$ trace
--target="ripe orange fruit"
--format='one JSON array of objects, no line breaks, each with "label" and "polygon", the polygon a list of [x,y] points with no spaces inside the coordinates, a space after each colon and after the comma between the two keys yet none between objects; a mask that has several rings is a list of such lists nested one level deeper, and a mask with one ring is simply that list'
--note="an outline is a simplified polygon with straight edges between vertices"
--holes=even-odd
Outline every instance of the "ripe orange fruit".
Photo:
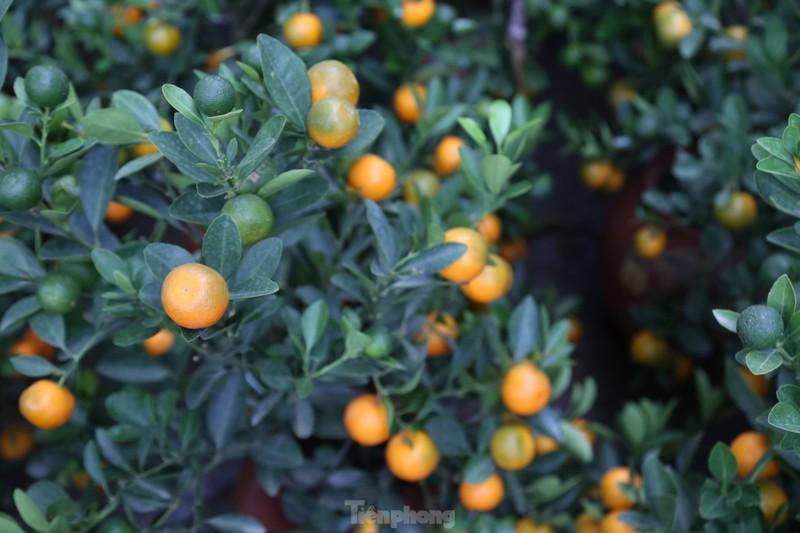
[{"label": "ripe orange fruit", "polygon": [[714,206],[714,216],[718,223],[724,227],[731,230],[742,230],[748,228],[755,222],[758,212],[758,207],[755,199],[752,194],[744,191],[738,191],[731,194],[726,204],[722,206]]},{"label": "ripe orange fruit", "polygon": [[426,88],[422,85],[418,83],[406,83],[396,90],[394,97],[394,109],[395,113],[400,120],[405,123],[410,124],[416,123],[423,114],[422,106],[424,106],[427,92]]},{"label": "ripe orange fruit", "polygon": [[352,529],[352,533],[380,533],[380,528],[377,523],[377,519],[371,516],[365,515],[361,517],[361,523],[357,526]]},{"label": "ripe orange fruit", "polygon": [[429,357],[438,357],[450,351],[451,343],[456,341],[458,337],[458,324],[452,316],[444,312],[432,312],[427,315],[428,322],[423,325],[423,331],[427,340],[427,347],[426,352]]},{"label": "ripe orange fruit", "polygon": [[658,37],[664,47],[674,47],[687,35],[692,32],[693,26],[689,16],[678,1],[664,1],[657,5],[653,15],[656,27]]},{"label": "ripe orange fruit", "polygon": [[609,161],[597,160],[590,160],[582,163],[580,170],[580,177],[585,186],[591,189],[599,189],[605,186],[608,182],[614,169],[612,165]]},{"label": "ripe orange fruit", "polygon": [[86,489],[89,485],[91,479],[87,471],[79,471],[71,474],[70,478],[73,485],[76,489],[81,490]]},{"label": "ripe orange fruit", "polygon": [[114,21],[112,27],[112,32],[115,37],[119,38],[123,37],[125,27],[136,25],[141,22],[144,16],[144,10],[135,6],[121,7],[123,6],[112,6],[111,10]]},{"label": "ripe orange fruit", "polygon": [[622,105],[629,103],[635,99],[637,95],[637,91],[624,80],[620,79],[613,82],[609,88],[608,99],[609,104],[612,109],[616,109]]},{"label": "ripe orange fruit", "polygon": [[403,0],[402,5],[402,23],[406,26],[415,28],[423,26],[428,23],[435,13],[436,5],[434,0]]},{"label": "ripe orange fruit", "polygon": [[454,243],[460,243],[466,245],[466,251],[455,262],[438,272],[442,277],[450,281],[462,283],[469,281],[478,276],[487,264],[488,252],[487,245],[479,233],[471,229],[463,227],[451,228],[445,232],[445,242]]},{"label": "ripe orange fruit", "polygon": [[487,512],[493,510],[501,503],[505,493],[504,486],[502,479],[497,473],[493,473],[483,481],[475,484],[472,484],[462,481],[459,487],[459,497],[465,509],[483,512]]},{"label": "ripe orange fruit", "polygon": [[694,367],[693,359],[683,354],[675,354],[670,357],[672,368],[672,375],[674,380],[678,383],[682,384],[687,382],[691,378]]},{"label": "ripe orange fruit", "polygon": [[529,361],[525,360],[517,364],[508,371],[502,380],[501,393],[502,401],[508,410],[515,414],[522,416],[530,416],[535,414],[547,405],[550,399],[551,391],[551,385],[550,380],[546,373]]},{"label": "ripe orange fruit", "polygon": [[23,391],[19,399],[19,409],[23,417],[35,426],[41,429],[54,429],[63,425],[68,421],[74,409],[75,401],[71,391],[50,380],[42,379],[35,382]]},{"label": "ripe orange fruit", "polygon": [[634,501],[626,496],[620,487],[620,484],[630,484],[640,486],[642,481],[638,474],[633,477],[629,468],[623,466],[619,466],[608,469],[603,476],[600,483],[601,496],[604,503],[607,507],[613,510],[617,510],[632,509],[636,505]]},{"label": "ripe orange fruit", "polygon": [[527,256],[527,241],[524,239],[516,239],[511,241],[502,242],[499,247],[499,255],[508,261],[513,262],[519,260],[524,260]]},{"label": "ripe orange fruit", "polygon": [[212,50],[208,55],[203,69],[207,72],[215,72],[221,64],[236,55],[236,50],[232,47],[227,47],[219,49]]},{"label": "ripe orange fruit", "polygon": [[535,454],[535,444],[532,432],[528,426],[523,424],[510,424],[499,427],[494,433],[490,441],[490,454],[497,466],[504,470],[515,471],[525,468],[533,461]]},{"label": "ripe orange fruit", "polygon": [[312,105],[307,118],[307,126],[309,135],[316,143],[325,148],[334,149],[343,147],[355,138],[359,129],[359,118],[357,110],[350,102],[343,98],[335,96],[329,96]]},{"label": "ripe orange fruit", "polygon": [[6,461],[12,462],[21,460],[28,456],[34,447],[34,443],[32,433],[27,427],[19,426],[13,426],[4,430],[0,436],[0,456]]},{"label": "ripe orange fruit", "polygon": [[620,516],[625,510],[615,510],[608,513],[603,519],[600,525],[600,533],[636,533],[636,529],[628,524],[621,521]]},{"label": "ripe orange fruit", "polygon": [[502,224],[499,217],[495,213],[490,213],[483,216],[477,224],[477,230],[483,238],[487,245],[495,244],[500,239],[502,232]]},{"label": "ripe orange fruit", "polygon": [[538,524],[528,517],[525,517],[518,520],[515,525],[514,533],[555,533],[555,530],[551,524]]},{"label": "ripe orange fruit", "polygon": [[397,181],[396,171],[387,161],[374,154],[365,154],[355,161],[348,171],[348,186],[358,192],[360,197],[378,202],[384,200],[394,191]]},{"label": "ripe orange fruit", "polygon": [[[44,355],[40,354],[37,346],[32,342],[26,339],[22,339],[14,343],[10,346],[8,351],[9,355],[15,356],[28,355],[38,355],[44,357]],[[50,360],[52,357],[51,355],[50,357],[45,357]]]},{"label": "ripe orange fruit", "polygon": [[764,396],[768,391],[770,387],[769,379],[763,375],[755,375],[746,367],[741,367],[740,370],[742,376],[754,392],[760,396]]},{"label": "ripe orange fruit", "polygon": [[575,523],[574,529],[574,533],[601,533],[600,524],[589,512],[583,512],[578,517]]},{"label": "ripe orange fruit", "polygon": [[465,144],[464,140],[456,136],[448,135],[441,140],[435,149],[434,154],[434,170],[439,174],[443,176],[448,176],[459,170],[461,163],[461,156],[459,150]]},{"label": "ripe orange fruit", "polygon": [[435,470],[439,462],[440,454],[434,442],[426,432],[419,430],[406,430],[396,434],[390,439],[385,452],[386,463],[391,472],[399,479],[410,482],[416,482],[426,478]]},{"label": "ripe orange fruit", "polygon": [[343,420],[347,433],[354,441],[363,446],[375,446],[384,442],[389,438],[389,417],[385,400],[373,394],[363,394],[350,401],[345,410]]},{"label": "ripe orange fruit", "polygon": [[[132,150],[137,157],[142,157],[153,154],[158,153],[157,147],[153,143],[148,142],[142,143],[133,146]],[[160,121],[161,131],[173,131],[172,125],[165,119],[161,117]]]},{"label": "ripe orange fruit", "polygon": [[330,96],[336,96],[344,98],[354,106],[358,104],[359,94],[359,84],[353,72],[342,62],[335,60],[324,60],[310,67],[307,72],[312,87],[312,104]]},{"label": "ripe orange fruit", "polygon": [[[760,481],[758,484],[760,496],[760,501],[759,506],[769,525],[780,525],[785,522],[788,514],[788,499],[786,494],[782,488],[773,482],[767,481]],[[782,505],[786,506],[782,512],[778,515],[778,510]]]},{"label": "ripe orange fruit", "polygon": [[572,344],[577,344],[582,339],[583,333],[583,328],[582,323],[578,317],[574,316],[570,316],[568,319],[570,327],[568,337],[568,341]]},{"label": "ripe orange fruit", "polygon": [[650,226],[642,226],[636,231],[634,239],[634,245],[636,253],[641,257],[648,260],[654,259],[660,256],[666,248],[667,244],[667,238],[666,233],[657,228]]},{"label": "ripe orange fruit", "polygon": [[179,48],[181,41],[181,32],[179,28],[172,24],[153,20],[146,24],[143,34],[146,48],[154,55],[163,56],[171,55]]},{"label": "ripe orange fruit", "polygon": [[641,330],[634,335],[631,340],[629,346],[629,352],[632,359],[636,364],[643,366],[656,366],[664,362],[668,355],[668,345],[664,339],[650,330]]},{"label": "ripe orange fruit", "polygon": [[610,174],[608,179],[603,187],[603,190],[608,193],[613,193],[619,191],[623,186],[625,182],[626,175],[624,170],[617,167],[613,167]]},{"label": "ripe orange fruit", "polygon": [[[762,457],[770,448],[770,444],[766,436],[755,431],[748,431],[742,433],[731,442],[730,449],[737,460],[737,474],[743,478],[747,477],[752,470]],[[762,471],[758,479],[763,480],[775,477],[780,472],[777,463],[772,459]]]},{"label": "ripe orange fruit", "polygon": [[590,443],[590,444],[595,445],[597,437],[595,433],[588,428],[588,420],[581,418],[580,419],[576,419],[573,423],[574,426],[581,430],[583,434]]},{"label": "ripe orange fruit", "polygon": [[167,329],[161,329],[155,334],[144,341],[143,342],[143,346],[146,353],[152,357],[160,357],[167,353],[173,346],[175,339],[175,335]]},{"label": "ripe orange fruit", "polygon": [[294,49],[301,49],[312,48],[316,46],[321,42],[323,34],[323,25],[321,20],[316,14],[310,13],[296,13],[289,18],[284,24],[283,29],[283,36],[289,46]]},{"label": "ripe orange fruit", "polygon": [[479,273],[468,282],[461,286],[461,292],[474,302],[487,304],[494,301],[504,296],[511,290],[513,283],[513,272],[511,266],[506,260],[495,254],[489,254],[487,263]]},{"label": "ripe orange fruit", "polygon": [[126,205],[115,201],[111,201],[108,206],[105,216],[105,220],[110,223],[115,224],[122,223],[130,219],[133,214],[133,209]]},{"label": "ripe orange fruit", "polygon": [[207,328],[217,323],[225,313],[229,302],[229,293],[227,285],[223,277],[215,270],[205,265],[197,263],[188,263],[176,267],[167,275],[162,286],[161,299],[166,314],[177,324],[183,327],[191,329]]},{"label": "ripe orange fruit", "polygon": [[557,451],[560,449],[559,443],[554,439],[548,436],[541,434],[534,435],[535,451],[536,455],[543,455]]},{"label": "ripe orange fruit", "polygon": [[[742,43],[748,39],[748,28],[743,25],[732,25],[725,28],[724,33],[725,36],[739,43]],[[723,57],[728,61],[744,60],[747,56],[746,52],[740,45],[738,49],[729,50],[723,53]]]},{"label": "ripe orange fruit", "polygon": [[407,203],[415,205],[419,204],[418,193],[424,197],[429,198],[433,197],[438,193],[440,186],[440,182],[438,176],[434,173],[427,170],[420,169],[413,171],[407,175],[404,185],[404,198]]}]

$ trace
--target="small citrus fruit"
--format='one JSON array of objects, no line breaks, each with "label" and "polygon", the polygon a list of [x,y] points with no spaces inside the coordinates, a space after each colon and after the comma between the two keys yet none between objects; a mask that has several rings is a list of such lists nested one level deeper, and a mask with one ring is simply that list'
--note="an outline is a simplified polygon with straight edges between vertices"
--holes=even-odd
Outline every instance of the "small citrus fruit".
[{"label": "small citrus fruit", "polygon": [[146,353],[152,357],[160,357],[167,353],[173,346],[175,339],[175,335],[167,329],[160,329],[157,333],[143,341],[143,346]]},{"label": "small citrus fruit", "polygon": [[418,430],[406,430],[393,435],[386,447],[385,453],[387,466],[394,475],[403,481],[414,482],[427,478],[438,466],[440,455],[436,445],[426,432]]},{"label": "small citrus fruit", "polygon": [[22,415],[28,422],[41,429],[55,429],[65,424],[71,416],[74,409],[75,402],[72,393],[67,389],[50,380],[41,379],[35,382],[23,391],[19,399],[19,408]]},{"label": "small citrus fruit", "polygon": [[448,135],[441,140],[435,149],[434,154],[434,170],[439,174],[443,176],[449,176],[458,170],[461,164],[461,156],[459,150],[465,144],[463,139],[452,135]]},{"label": "small citrus fruit", "polygon": [[502,401],[508,410],[515,414],[522,416],[530,416],[536,414],[549,403],[551,392],[551,383],[547,374],[527,360],[517,364],[508,371],[502,380],[501,393]]},{"label": "small citrus fruit", "polygon": [[504,296],[511,290],[513,283],[513,272],[511,267],[506,260],[495,254],[489,254],[489,258],[486,264],[479,274],[473,278],[468,282],[461,286],[462,293],[474,302],[481,303],[490,303]]},{"label": "small citrus fruit", "polygon": [[483,481],[478,483],[473,484],[462,481],[459,487],[459,495],[461,502],[465,509],[483,512],[487,512],[493,510],[501,503],[505,493],[504,485],[502,479],[497,473],[493,473]]},{"label": "small citrus fruit", "polygon": [[410,27],[421,27],[428,23],[435,13],[436,7],[435,0],[403,0],[402,5],[402,13],[401,20],[404,25]]},{"label": "small citrus fruit", "polygon": [[632,526],[624,522],[620,519],[620,515],[626,510],[613,510],[605,515],[600,525],[600,533],[636,533],[636,529]]},{"label": "small citrus fruit", "polygon": [[227,201],[223,207],[220,213],[230,216],[237,228],[243,246],[249,246],[264,239],[271,233],[275,220],[273,212],[268,203],[258,196],[251,194],[242,194]]},{"label": "small citrus fruit", "polygon": [[499,241],[502,233],[502,224],[499,217],[495,213],[490,213],[483,216],[479,221],[477,225],[477,230],[483,238],[487,245],[492,245]]},{"label": "small citrus fruit", "polygon": [[428,198],[432,198],[438,193],[440,186],[440,182],[438,176],[430,171],[421,169],[410,172],[406,177],[404,185],[404,198],[407,203],[415,205],[419,205],[419,195]]},{"label": "small citrus fruit", "polygon": [[465,245],[466,249],[462,255],[454,262],[439,272],[442,277],[450,281],[462,283],[467,282],[478,276],[487,264],[488,250],[485,241],[477,231],[467,228],[459,227],[450,229],[445,232],[445,243],[459,243]]},{"label": "small citrus fruit", "polygon": [[444,312],[430,312],[427,317],[428,321],[423,326],[423,330],[427,340],[427,345],[426,352],[429,357],[438,357],[450,351],[451,343],[454,343],[458,337],[458,324],[452,316]]},{"label": "small citrus fruit", "polygon": [[40,107],[55,107],[65,102],[69,94],[69,80],[65,73],[60,69],[56,67],[48,65],[39,65],[31,68],[26,74],[24,80],[24,84],[25,92],[29,100]]},{"label": "small citrus fruit", "polygon": [[348,171],[348,185],[358,193],[360,197],[378,202],[384,200],[394,191],[397,181],[396,171],[386,160],[374,154],[366,154],[355,161]]},{"label": "small citrus fruit", "polygon": [[502,426],[494,432],[490,441],[490,454],[498,467],[504,470],[514,471],[522,469],[529,465],[533,460],[535,455],[535,442],[530,428],[523,424],[512,424]]},{"label": "small citrus fruit", "polygon": [[163,283],[161,295],[162,304],[166,313],[174,322],[180,326],[191,329],[207,328],[217,323],[225,313],[229,302],[229,293],[227,285],[223,277],[215,270],[207,266],[197,263],[188,263],[176,267],[168,274]]},{"label": "small citrus fruit", "polygon": [[615,510],[634,508],[635,502],[626,495],[619,484],[633,485],[637,486],[641,485],[641,479],[639,475],[633,476],[629,468],[622,466],[618,466],[607,470],[601,479],[600,486],[601,493],[604,504],[609,508]]},{"label": "small citrus fruit", "polygon": [[643,226],[636,231],[634,239],[634,246],[637,254],[641,257],[648,260],[654,259],[660,256],[666,248],[667,244],[667,238],[666,233],[652,226]]},{"label": "small citrus fruit", "polygon": [[223,77],[216,75],[211,75],[205,77],[198,81],[194,88],[193,95],[197,108],[204,114],[211,117],[224,115],[232,111],[236,103],[236,94],[235,89],[232,83]]},{"label": "small citrus fruit", "polygon": [[153,55],[164,56],[172,55],[178,48],[181,42],[181,33],[178,27],[169,23],[154,20],[146,24],[143,35],[146,47]]},{"label": "small citrus fruit", "polygon": [[331,96],[318,101],[312,105],[307,118],[308,133],[312,139],[324,148],[335,149],[346,145],[356,137],[359,129],[359,118],[357,110],[350,102],[343,98],[335,96]]},{"label": "small citrus fruit", "polygon": [[[780,525],[785,522],[788,514],[788,499],[786,494],[782,488],[773,482],[767,481],[761,481],[758,483],[760,498],[759,506],[769,525]],[[785,506],[783,510],[778,514],[780,506]]]},{"label": "small citrus fruit", "polygon": [[324,28],[321,20],[316,14],[310,13],[296,13],[289,18],[284,24],[283,29],[283,36],[289,46],[294,49],[301,49],[312,48],[316,46],[321,42]]},{"label": "small citrus fruit", "polygon": [[418,83],[406,83],[396,90],[394,97],[394,109],[395,113],[401,121],[408,124],[412,124],[417,122],[423,113],[422,107],[425,103],[426,96],[427,92],[425,87]]},{"label": "small citrus fruit", "polygon": [[310,67],[307,72],[312,87],[312,104],[330,96],[337,96],[345,99],[355,107],[359,101],[359,84],[353,72],[342,62],[335,60],[324,60]]},{"label": "small citrus fruit", "polygon": [[28,456],[34,447],[34,443],[32,433],[27,427],[19,426],[13,426],[4,430],[0,435],[0,457],[7,461],[12,462],[21,460]]},{"label": "small citrus fruit", "polygon": [[344,412],[344,425],[348,434],[354,441],[363,446],[375,446],[384,442],[389,438],[389,421],[388,412],[385,400],[373,394],[363,394],[350,401]]},{"label": "small citrus fruit", "polygon": [[[737,474],[743,478],[747,477],[760,460],[770,449],[770,444],[766,436],[755,431],[748,431],[742,433],[731,442],[730,450],[736,458],[737,462]],[[758,479],[763,480],[775,477],[780,472],[777,463],[772,459],[762,471]]]},{"label": "small citrus fruit", "polygon": [[111,201],[108,206],[105,216],[105,220],[110,223],[115,224],[124,223],[132,217],[133,213],[133,209],[126,205],[115,201]]},{"label": "small citrus fruit", "polygon": [[20,167],[16,167],[5,170],[0,175],[0,204],[6,208],[13,211],[22,211],[30,209],[35,206],[40,202],[42,195],[42,187],[38,176],[33,171]]},{"label": "small citrus fruit", "polygon": [[724,227],[734,231],[743,230],[751,226],[755,222],[758,212],[758,207],[755,199],[752,194],[744,191],[738,191],[732,193],[725,204],[714,207],[714,216],[718,223]]},{"label": "small citrus fruit", "polygon": [[631,340],[629,346],[629,352],[632,359],[636,364],[643,366],[656,366],[664,362],[668,355],[668,345],[664,339],[650,330],[641,330],[634,335]]},{"label": "small citrus fruit", "polygon": [[784,323],[780,312],[773,308],[766,305],[753,305],[746,308],[741,314],[737,322],[737,333],[743,344],[747,347],[757,349],[767,349],[773,347],[784,337]]},{"label": "small citrus fruit", "polygon": [[43,310],[49,313],[56,314],[65,314],[72,310],[76,305],[81,292],[81,288],[78,282],[70,276],[62,272],[54,272],[46,275],[38,281],[37,290],[37,298]]}]

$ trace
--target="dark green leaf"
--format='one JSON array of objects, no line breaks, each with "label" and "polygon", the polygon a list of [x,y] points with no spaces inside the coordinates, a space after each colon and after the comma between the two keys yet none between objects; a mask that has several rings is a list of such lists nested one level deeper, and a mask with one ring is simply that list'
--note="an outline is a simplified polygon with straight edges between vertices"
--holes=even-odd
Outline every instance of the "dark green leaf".
[{"label": "dark green leaf", "polygon": [[297,128],[304,132],[306,127],[306,120],[311,104],[311,87],[304,62],[289,49],[277,40],[264,34],[260,34],[257,39],[265,85],[270,96],[277,106]]}]

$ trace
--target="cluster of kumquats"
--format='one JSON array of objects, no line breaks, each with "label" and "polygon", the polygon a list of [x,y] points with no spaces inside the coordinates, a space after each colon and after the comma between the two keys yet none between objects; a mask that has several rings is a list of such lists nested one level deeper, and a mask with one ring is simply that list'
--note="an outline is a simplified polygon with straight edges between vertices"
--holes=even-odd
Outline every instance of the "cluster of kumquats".
[{"label": "cluster of kumquats", "polygon": [[[637,366],[667,371],[676,383],[694,383],[697,406],[680,405],[690,416],[674,416],[678,399],[628,401],[606,426],[590,415],[604,382],[575,378],[573,350],[583,337],[574,302],[525,278],[526,241],[529,200],[548,191],[533,159],[551,108],[533,105],[525,87],[515,86],[504,29],[514,29],[524,8],[541,33],[566,32],[562,59],[593,88],[606,84],[613,60],[642,85],[619,79],[608,85],[614,125],[576,131],[568,118],[561,121],[568,141],[582,142],[580,178],[590,189],[636,197],[628,220],[637,266],[669,259],[670,233],[677,225],[702,229],[696,240],[716,250],[721,282],[744,279],[744,268],[726,269],[728,254],[764,254],[763,234],[748,232],[762,218],[755,193],[786,214],[796,216],[800,121],[794,114],[782,138],[762,138],[752,149],[763,175],[699,183],[726,154],[714,134],[737,132],[738,102],[723,106],[722,117],[693,131],[678,120],[705,98],[689,89],[692,70],[730,65],[729,77],[760,48],[747,36],[719,6],[635,0],[611,8],[604,3],[498,2],[494,11],[422,0],[230,5],[264,19],[262,26],[209,56],[204,73],[176,59],[197,45],[194,22],[224,15],[224,2],[163,1],[103,4],[99,24],[121,44],[142,42],[160,60],[176,58],[152,85],[79,92],[79,60],[72,72],[59,49],[54,60],[10,55],[15,112],[0,124],[0,307],[0,336],[10,356],[2,364],[0,531],[83,532],[175,531],[377,533],[390,526],[363,516],[354,524],[344,500],[362,499],[371,508],[455,509],[454,531],[477,533],[629,533],[639,531],[791,531],[797,500],[800,321],[794,287],[786,275],[770,286],[767,303],[739,312],[707,309],[764,301],[756,286],[693,307],[740,337],[704,332],[737,356],[725,364],[725,387],[753,428],[711,448],[706,431],[727,411],[719,381],[695,363],[702,341],[676,314],[643,313],[628,348]],[[632,171],[637,150],[655,159],[667,144],[674,155],[659,171],[682,179],[642,190]],[[772,234],[771,241],[792,249],[797,235],[787,227]],[[592,39],[609,28],[614,55]],[[777,55],[781,32],[763,46]],[[14,4],[3,17],[29,16]],[[543,44],[532,30],[524,48]],[[720,54],[696,55],[709,35],[709,50]],[[231,482],[231,468],[242,468],[242,477]],[[234,503],[212,492],[237,493]]]}]

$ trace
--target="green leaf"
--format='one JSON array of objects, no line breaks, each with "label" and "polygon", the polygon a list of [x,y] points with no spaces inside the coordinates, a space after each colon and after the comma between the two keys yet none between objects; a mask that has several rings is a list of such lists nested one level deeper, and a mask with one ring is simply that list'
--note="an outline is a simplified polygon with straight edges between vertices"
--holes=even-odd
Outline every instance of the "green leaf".
[{"label": "green leaf", "polygon": [[97,248],[92,251],[91,256],[96,270],[105,280],[115,285],[119,275],[129,279],[130,273],[128,266],[123,259],[118,256],[113,252],[102,248]]},{"label": "green leaf", "polygon": [[207,524],[216,530],[225,533],[266,533],[267,530],[255,519],[249,516],[230,513],[217,516],[208,520]]},{"label": "green leaf", "polygon": [[178,133],[166,131],[153,132],[149,137],[151,141],[163,155],[171,162],[177,166],[179,171],[195,183],[204,183],[217,184],[218,180],[216,176],[199,166],[203,162],[185,146]]},{"label": "green leaf", "polygon": [[103,457],[111,464],[123,470],[130,472],[131,468],[130,466],[123,456],[119,448],[109,435],[107,431],[101,428],[97,428],[95,431],[95,440]]},{"label": "green leaf", "polygon": [[301,450],[296,440],[289,435],[280,432],[279,434],[271,435],[261,440],[261,444],[253,449],[251,453],[255,462],[264,466],[271,468],[287,470],[299,468],[304,462],[304,458]]},{"label": "green leaf", "polygon": [[117,145],[139,143],[145,138],[145,132],[135,118],[128,111],[112,108],[94,110],[83,117],[79,122],[79,126],[83,135],[88,138],[93,138],[104,144]]},{"label": "green leaf", "polygon": [[187,251],[177,246],[163,243],[155,243],[147,246],[144,251],[145,262],[158,281],[162,282],[171,271],[178,266],[185,264],[196,262],[195,258]]},{"label": "green leaf", "polygon": [[223,449],[233,436],[242,419],[243,411],[242,407],[245,403],[245,391],[243,374],[236,372],[230,372],[222,381],[208,405],[206,412],[206,424],[212,440],[217,450]]},{"label": "green leaf", "polygon": [[495,472],[495,466],[491,456],[484,454],[479,454],[471,457],[464,466],[463,475],[464,482],[471,484],[477,484],[484,481]]},{"label": "green leaf", "polygon": [[206,198],[199,195],[196,189],[192,188],[176,198],[170,206],[168,211],[171,216],[179,220],[195,224],[209,225],[218,217],[225,202],[224,197]]},{"label": "green leaf", "polygon": [[720,309],[716,309],[712,311],[714,317],[721,326],[732,333],[737,333],[737,323],[741,313],[739,313],[732,311]]},{"label": "green leaf", "polygon": [[89,441],[84,448],[83,459],[83,465],[86,471],[95,482],[103,487],[107,491],[108,489],[106,477],[103,471],[99,454],[97,447],[94,441]]},{"label": "green leaf", "polygon": [[488,190],[496,195],[500,193],[512,175],[516,172],[520,165],[513,163],[506,155],[490,154],[482,159],[480,164],[481,172],[484,177]]},{"label": "green leaf", "polygon": [[515,361],[520,361],[527,355],[531,353],[534,347],[541,347],[541,338],[538,308],[536,302],[532,296],[527,296],[514,310],[511,315],[508,328],[509,334],[509,345],[512,351]]},{"label": "green leaf", "polygon": [[376,140],[383,130],[385,122],[382,116],[376,111],[364,109],[358,110],[359,124],[359,129],[355,138],[346,145],[341,148],[327,152],[330,157],[346,157],[358,154],[368,149]]},{"label": "green leaf", "polygon": [[503,100],[494,100],[489,107],[489,126],[498,151],[500,151],[504,140],[510,130],[512,119],[512,110],[510,104]]},{"label": "green leaf", "polygon": [[111,102],[111,107],[127,111],[132,116],[133,116],[145,131],[156,131],[161,130],[160,117],[157,111],[150,101],[142,95],[136,92],[128,90],[118,90],[112,95]]},{"label": "green leaf", "polygon": [[36,531],[42,532],[47,531],[49,524],[44,513],[30,497],[22,489],[14,489],[13,498],[17,509],[22,519],[25,523]]},{"label": "green leaf", "polygon": [[800,411],[794,407],[786,403],[778,403],[771,408],[768,417],[768,422],[775,427],[793,433],[800,433]]},{"label": "green leaf", "polygon": [[768,349],[766,350],[755,350],[751,351],[747,354],[745,359],[747,366],[754,375],[762,375],[767,374],[780,367],[782,363],[782,357],[779,351],[774,349]]},{"label": "green leaf", "polygon": [[443,456],[448,457],[456,457],[465,455],[469,453],[470,447],[463,427],[461,423],[453,417],[445,415],[437,415],[429,420],[425,425],[425,429],[432,439]]},{"label": "green leaf", "polygon": [[184,146],[202,162],[212,167],[214,171],[222,172],[218,167],[218,157],[215,149],[208,136],[208,131],[203,127],[191,121],[182,115],[178,114],[175,118],[175,129]]},{"label": "green leaf", "polygon": [[22,122],[9,122],[0,124],[0,130],[5,130],[18,135],[28,138],[33,139],[34,137],[34,129],[30,124]]},{"label": "green leaf", "polygon": [[303,211],[318,203],[328,192],[330,187],[328,182],[324,179],[319,177],[311,177],[299,183],[294,184],[279,192],[270,199],[270,205],[276,217],[276,218],[289,217],[293,218]]},{"label": "green leaf", "polygon": [[0,275],[6,276],[19,279],[30,280],[44,276],[45,272],[36,258],[24,244],[12,238],[0,238]]},{"label": "green leaf", "polygon": [[396,270],[402,273],[406,273],[412,275],[429,275],[437,273],[453,263],[466,253],[467,247],[461,243],[441,243],[428,248],[406,260],[401,262],[396,266]]},{"label": "green leaf", "polygon": [[272,195],[305,179],[313,175],[315,172],[309,169],[294,169],[282,173],[272,179],[262,186],[257,193],[262,198],[268,198]]},{"label": "green leaf", "polygon": [[708,466],[712,474],[719,483],[724,487],[728,486],[733,480],[737,472],[737,462],[736,458],[730,450],[724,443],[718,442],[714,447],[709,455]]},{"label": "green leaf", "polygon": [[329,318],[329,310],[325,301],[321,299],[313,303],[303,311],[301,321],[301,329],[305,346],[306,353],[310,353],[325,331]]},{"label": "green leaf", "polygon": [[279,286],[272,280],[268,278],[259,276],[254,276],[232,286],[229,293],[229,300],[237,300],[266,296],[278,292]]},{"label": "green leaf", "polygon": [[168,103],[182,115],[192,121],[202,126],[204,125],[203,120],[197,109],[193,99],[188,93],[179,87],[169,84],[162,85],[162,92]]},{"label": "green leaf", "polygon": [[4,332],[19,325],[35,314],[40,310],[40,306],[36,296],[27,296],[16,301],[7,308],[0,322],[0,331]]},{"label": "green leaf", "polygon": [[276,105],[301,132],[306,130],[306,120],[311,104],[311,86],[306,67],[302,60],[289,49],[277,40],[264,34],[260,34],[257,40],[265,86],[270,96]]},{"label": "green leaf", "polygon": [[265,162],[280,136],[286,124],[286,117],[282,115],[277,115],[272,117],[264,123],[250,145],[243,158],[237,167],[237,171],[241,177],[245,177],[257,169]]},{"label": "green leaf", "polygon": [[205,233],[202,243],[202,252],[205,264],[219,272],[226,279],[230,278],[238,268],[242,255],[242,245],[238,230],[232,218],[225,213],[214,220]]},{"label": "green leaf", "polygon": [[98,362],[96,369],[99,374],[103,376],[121,383],[136,384],[144,384],[160,382],[170,377],[171,373],[170,369],[160,362],[143,354],[135,355],[127,354],[108,354]]},{"label": "green leaf", "polygon": [[29,354],[25,355],[15,356],[10,359],[12,365],[16,371],[26,376],[33,377],[43,377],[62,373],[58,369],[51,364],[48,360],[36,355]]},{"label": "green leaf", "polygon": [[80,196],[81,204],[92,229],[96,235],[106,213],[109,204],[113,196],[115,187],[114,177],[118,167],[118,152],[116,148],[102,145],[97,145],[85,153],[79,176]]},{"label": "green leaf", "polygon": [[63,316],[46,313],[40,313],[32,318],[30,322],[30,327],[40,339],[49,344],[64,349],[66,340],[66,330]]},{"label": "green leaf", "polygon": [[487,153],[491,150],[485,134],[482,129],[475,120],[467,117],[460,117],[458,122],[468,135]]},{"label": "green leaf", "polygon": [[118,181],[126,177],[130,176],[163,159],[163,155],[159,152],[154,154],[147,155],[142,157],[138,157],[126,163],[118,170],[114,176],[114,180]]},{"label": "green leaf", "polygon": [[364,200],[367,211],[367,218],[375,238],[375,243],[378,250],[379,261],[383,266],[385,271],[388,271],[397,261],[398,254],[396,236],[384,213],[378,204],[370,200]]},{"label": "green leaf", "polygon": [[785,324],[789,324],[790,320],[796,309],[796,294],[793,286],[787,274],[783,274],[773,285],[768,295],[767,302],[768,305],[781,312]]},{"label": "green leaf", "polygon": [[0,513],[0,530],[4,533],[26,533],[17,523],[13,518],[5,514]]},{"label": "green leaf", "polygon": [[240,263],[234,278],[234,285],[239,284],[249,279],[257,276],[262,277],[271,278],[276,271],[280,262],[283,244],[281,240],[276,238],[268,238],[256,243],[246,251]]},{"label": "green leaf", "polygon": [[564,447],[573,454],[576,458],[582,462],[587,463],[591,462],[593,457],[593,451],[592,446],[581,429],[570,423],[562,420],[560,426],[562,431]]}]

